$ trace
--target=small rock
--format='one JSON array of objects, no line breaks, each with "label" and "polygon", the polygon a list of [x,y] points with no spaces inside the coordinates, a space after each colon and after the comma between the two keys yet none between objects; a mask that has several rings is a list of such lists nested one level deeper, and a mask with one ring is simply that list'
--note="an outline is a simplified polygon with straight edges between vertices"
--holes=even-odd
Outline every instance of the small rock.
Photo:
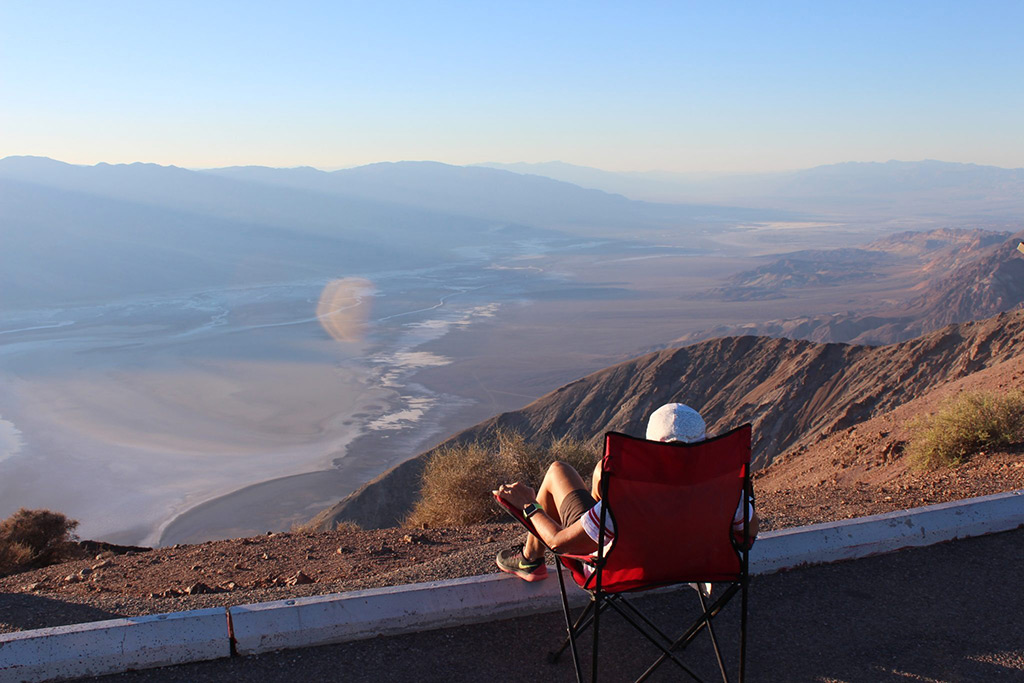
[{"label": "small rock", "polygon": [[305,557],[306,560],[314,560],[315,558],[315,556],[311,554],[306,554]]},{"label": "small rock", "polygon": [[25,585],[24,589],[28,591],[37,591],[42,588],[42,584],[38,582]]},{"label": "small rock", "polygon": [[298,571],[294,576],[288,578],[285,582],[286,585],[293,586],[313,583],[316,581],[302,571]]},{"label": "small rock", "polygon": [[87,567],[82,569],[78,572],[79,576],[83,578],[93,573],[92,569]]},{"label": "small rock", "polygon": [[202,566],[197,564],[190,567],[190,571],[198,571],[202,569]]},{"label": "small rock", "polygon": [[245,568],[242,563],[238,562],[233,565],[234,570],[246,570],[246,566]]},{"label": "small rock", "polygon": [[104,568],[112,565],[113,563],[109,560],[105,559],[100,562],[92,566],[92,570],[96,570]]},{"label": "small rock", "polygon": [[487,536],[485,539],[485,543],[491,543],[495,542],[495,538],[492,536]]},{"label": "small rock", "polygon": [[212,593],[213,591],[208,585],[202,582],[197,582],[188,587],[185,591],[188,595],[195,595]]},{"label": "small rock", "polygon": [[267,553],[263,553],[261,556],[261,559],[265,560],[269,560],[270,558],[270,557]]},{"label": "small rock", "polygon": [[78,582],[82,580],[80,576],[76,574],[69,574],[62,579],[66,583],[74,583]]},{"label": "small rock", "polygon": [[336,550],[336,554],[342,555],[343,554],[348,554],[352,552],[352,549],[348,547],[344,546],[339,546]]}]

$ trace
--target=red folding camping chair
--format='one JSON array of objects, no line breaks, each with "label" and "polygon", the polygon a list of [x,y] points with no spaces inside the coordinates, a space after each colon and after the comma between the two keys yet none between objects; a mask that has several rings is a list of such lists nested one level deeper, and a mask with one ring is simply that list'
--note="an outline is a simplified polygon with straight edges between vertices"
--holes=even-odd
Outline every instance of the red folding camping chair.
[{"label": "red folding camping chair", "polygon": [[[677,656],[704,628],[708,631],[723,681],[730,681],[712,621],[739,591],[741,602],[738,681],[744,681],[748,582],[748,551],[740,542],[748,536],[748,507],[743,505],[743,530],[733,531],[733,519],[743,491],[753,501],[749,472],[752,427],[747,424],[715,438],[692,444],[653,442],[614,432],[607,433],[601,485],[602,511],[599,530],[598,552],[593,556],[555,555],[568,635],[566,643],[550,657],[554,662],[568,645],[571,649],[578,682],[582,679],[576,639],[588,626],[593,629],[591,679],[597,681],[600,616],[610,606],[660,650],[662,654],[636,681],[643,681],[668,659],[696,680],[702,680]],[[697,588],[701,614],[677,639],[668,636],[623,596],[628,593],[677,584],[710,582],[715,586],[710,597]],[[562,568],[568,569],[575,582],[590,593],[591,601],[574,622],[570,611]],[[501,505],[536,535],[531,520],[499,498]],[[606,515],[611,517],[615,531],[613,545],[605,552]]]}]

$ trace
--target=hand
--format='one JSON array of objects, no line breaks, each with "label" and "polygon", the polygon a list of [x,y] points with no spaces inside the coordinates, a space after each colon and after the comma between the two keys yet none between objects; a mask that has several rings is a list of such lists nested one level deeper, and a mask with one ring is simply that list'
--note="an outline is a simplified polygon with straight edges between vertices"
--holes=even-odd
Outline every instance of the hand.
[{"label": "hand", "polygon": [[528,486],[520,482],[516,482],[512,484],[504,484],[500,486],[498,490],[492,492],[500,497],[514,507],[521,510],[527,505],[535,501],[536,497],[535,491]]}]

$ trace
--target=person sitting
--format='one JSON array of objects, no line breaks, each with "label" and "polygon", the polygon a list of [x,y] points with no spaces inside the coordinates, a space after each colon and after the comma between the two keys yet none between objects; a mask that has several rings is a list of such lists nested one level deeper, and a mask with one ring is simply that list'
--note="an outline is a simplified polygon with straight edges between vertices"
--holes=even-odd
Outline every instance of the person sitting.
[{"label": "person sitting", "polygon": [[[586,482],[574,468],[564,462],[554,462],[549,466],[537,491],[521,482],[500,485],[494,493],[511,505],[524,511],[525,516],[530,518],[539,536],[528,533],[523,544],[497,553],[496,564],[502,571],[513,574],[527,581],[546,579],[547,569],[544,560],[545,545],[558,553],[581,555],[597,554],[601,508],[600,494],[601,462],[594,468],[589,492]],[[682,403],[671,403],[662,406],[650,415],[645,438],[653,441],[693,443],[706,439],[706,423],[697,411]],[[748,531],[745,547],[752,545],[758,531],[759,522],[751,501],[747,501]],[[743,504],[741,499],[733,519],[733,532],[742,546]],[[605,516],[605,552],[609,550],[614,542],[615,532],[611,517]]]}]

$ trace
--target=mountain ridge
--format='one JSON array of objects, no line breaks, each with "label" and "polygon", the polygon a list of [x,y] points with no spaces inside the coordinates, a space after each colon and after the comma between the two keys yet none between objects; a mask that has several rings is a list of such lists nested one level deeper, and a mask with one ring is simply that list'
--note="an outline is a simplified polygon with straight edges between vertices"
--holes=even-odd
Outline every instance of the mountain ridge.
[{"label": "mountain ridge", "polygon": [[[753,323],[740,326],[720,325],[703,332],[679,338],[676,342],[691,343],[712,336],[747,334],[800,338],[821,342],[846,342],[858,344],[889,344],[907,340],[949,324],[981,319],[1024,305],[1024,261],[1016,249],[1024,233],[989,233],[985,231],[939,231],[899,233],[868,244],[863,250],[882,255],[909,248],[907,241],[931,241],[934,234],[960,233],[961,240],[952,240],[942,250],[920,253],[925,258],[920,265],[917,292],[903,303],[884,303],[864,310]],[[783,296],[787,286],[827,283],[836,286],[859,278],[863,271],[854,264],[842,264],[842,253],[854,250],[821,251],[822,258],[794,264],[791,256],[733,276],[728,284],[709,292],[730,299],[766,299]],[[880,260],[861,259],[862,267],[878,265]]]}]

